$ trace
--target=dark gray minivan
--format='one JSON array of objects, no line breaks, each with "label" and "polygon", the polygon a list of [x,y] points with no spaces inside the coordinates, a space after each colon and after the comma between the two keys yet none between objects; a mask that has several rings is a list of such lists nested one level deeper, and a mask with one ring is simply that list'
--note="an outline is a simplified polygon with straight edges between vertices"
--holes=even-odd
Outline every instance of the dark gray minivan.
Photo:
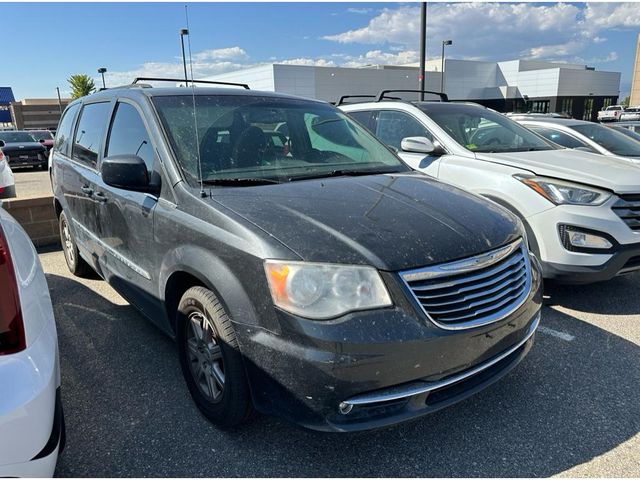
[{"label": "dark gray minivan", "polygon": [[413,171],[363,128],[328,103],[239,88],[157,88],[135,82],[129,86],[105,90],[72,102],[66,109],[56,134],[52,160],[52,182],[65,257],[71,272],[80,275],[93,268],[146,317],[176,339],[184,376],[192,397],[205,416],[222,427],[243,423],[253,410],[276,414],[308,428],[329,431],[352,431],[388,425],[437,410],[458,401],[496,381],[518,364],[530,349],[541,314],[541,278],[537,260],[529,252],[521,222],[498,205]]}]

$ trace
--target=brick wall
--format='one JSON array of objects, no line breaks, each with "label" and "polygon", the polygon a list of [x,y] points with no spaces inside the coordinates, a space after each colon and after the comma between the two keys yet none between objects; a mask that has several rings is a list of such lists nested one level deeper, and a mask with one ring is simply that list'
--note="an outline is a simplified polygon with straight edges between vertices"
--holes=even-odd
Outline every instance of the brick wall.
[{"label": "brick wall", "polygon": [[59,237],[58,220],[55,211],[52,196],[34,198],[5,200],[1,203],[2,207],[12,215],[22,226],[30,237],[36,247],[57,244],[60,242]]}]

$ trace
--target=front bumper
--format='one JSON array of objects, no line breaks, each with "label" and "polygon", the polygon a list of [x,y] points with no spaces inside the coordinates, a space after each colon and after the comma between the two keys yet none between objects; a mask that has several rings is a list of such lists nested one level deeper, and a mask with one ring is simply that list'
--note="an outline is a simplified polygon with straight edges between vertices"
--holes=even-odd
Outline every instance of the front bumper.
[{"label": "front bumper", "polygon": [[236,327],[256,408],[265,413],[274,414],[311,429],[325,431],[356,431],[386,426],[424,415],[464,399],[501,378],[520,362],[531,347],[541,308],[541,279],[537,268],[532,268],[532,288],[526,301],[505,319],[488,325],[464,330],[447,330],[437,327],[412,305],[401,292],[401,285],[386,281],[397,304],[392,308],[354,313],[330,322],[312,322],[278,311],[282,332],[278,334],[241,324]]},{"label": "front bumper", "polygon": [[[528,218],[526,220],[535,236],[543,271],[544,278],[564,283],[583,284],[605,281],[622,274],[630,273],[640,268],[640,232],[633,232],[614,212],[610,207],[618,200],[615,196],[601,206],[595,207],[566,205],[555,207]],[[578,229],[601,234],[606,237],[614,244],[613,248],[605,253],[586,253],[578,251],[569,251],[562,243],[559,230],[560,225],[567,225]]]}]

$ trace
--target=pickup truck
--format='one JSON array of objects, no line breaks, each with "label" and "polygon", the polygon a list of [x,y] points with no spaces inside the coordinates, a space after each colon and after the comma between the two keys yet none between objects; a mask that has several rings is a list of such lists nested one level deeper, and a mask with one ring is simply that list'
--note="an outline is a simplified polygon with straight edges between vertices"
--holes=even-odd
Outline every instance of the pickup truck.
[{"label": "pickup truck", "polygon": [[623,106],[617,105],[609,106],[598,112],[597,120],[601,122],[608,121],[619,121],[621,115],[624,110]]}]

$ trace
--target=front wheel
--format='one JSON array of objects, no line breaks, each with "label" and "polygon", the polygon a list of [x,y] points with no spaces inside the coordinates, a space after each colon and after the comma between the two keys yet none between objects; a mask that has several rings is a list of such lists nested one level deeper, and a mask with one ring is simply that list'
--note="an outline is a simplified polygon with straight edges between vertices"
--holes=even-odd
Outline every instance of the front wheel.
[{"label": "front wheel", "polygon": [[59,218],[59,223],[60,237],[65,258],[68,268],[73,275],[81,277],[88,275],[92,269],[82,258],[79,253],[77,245],[72,232],[65,212],[62,211]]},{"label": "front wheel", "polygon": [[214,293],[204,287],[191,287],[183,296],[178,307],[177,337],[180,361],[184,377],[193,399],[200,410],[211,422],[221,427],[233,427],[241,424],[248,419],[253,409],[247,380],[234,328],[224,308]]}]

